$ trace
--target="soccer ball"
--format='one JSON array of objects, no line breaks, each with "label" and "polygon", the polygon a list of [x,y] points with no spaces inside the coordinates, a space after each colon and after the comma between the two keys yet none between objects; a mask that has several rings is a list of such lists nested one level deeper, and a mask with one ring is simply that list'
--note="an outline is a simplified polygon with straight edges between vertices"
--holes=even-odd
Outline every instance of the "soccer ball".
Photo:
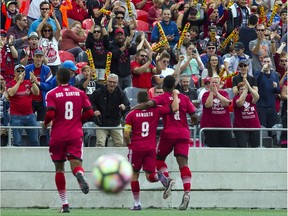
[{"label": "soccer ball", "polygon": [[127,184],[131,181],[132,173],[133,173],[131,164],[130,164],[126,158],[121,155],[117,154],[106,154],[108,155],[103,155],[99,157],[95,163],[93,171],[93,174],[95,178],[95,183],[96,187],[102,190],[107,193],[118,193],[124,189]]}]

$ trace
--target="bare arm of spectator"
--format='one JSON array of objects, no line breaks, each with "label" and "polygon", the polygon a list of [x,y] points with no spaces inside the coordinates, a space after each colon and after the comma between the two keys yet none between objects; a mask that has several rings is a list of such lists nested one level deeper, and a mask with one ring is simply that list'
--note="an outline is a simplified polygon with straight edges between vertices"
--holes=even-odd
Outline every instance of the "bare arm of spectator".
[{"label": "bare arm of spectator", "polygon": [[258,39],[256,44],[251,50],[253,54],[257,55],[259,54],[261,42],[263,41],[264,35],[261,34],[261,32],[257,31],[257,39]]},{"label": "bare arm of spectator", "polygon": [[13,43],[14,37],[11,35],[10,34],[8,41],[8,45],[9,47],[13,58],[18,58],[18,53]]},{"label": "bare arm of spectator", "polygon": [[[281,97],[282,99],[287,101],[287,85],[283,85],[282,88],[281,93]],[[286,75],[287,77],[287,73],[286,71]]]},{"label": "bare arm of spectator", "polygon": [[[98,9],[93,9],[94,16],[97,18],[103,14],[104,13],[100,12],[101,11],[97,8]],[[106,9],[108,8],[110,4],[110,0],[106,0],[106,1],[103,7],[101,8]]]}]

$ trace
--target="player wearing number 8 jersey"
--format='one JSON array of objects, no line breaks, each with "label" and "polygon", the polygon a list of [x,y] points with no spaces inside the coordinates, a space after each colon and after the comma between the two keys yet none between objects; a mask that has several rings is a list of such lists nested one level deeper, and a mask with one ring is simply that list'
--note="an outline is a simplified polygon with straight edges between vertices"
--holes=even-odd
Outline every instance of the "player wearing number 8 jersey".
[{"label": "player wearing number 8 jersey", "polygon": [[[175,181],[169,178],[168,170],[167,166],[165,162],[166,157],[174,150],[174,155],[176,158],[179,166],[181,177],[183,183],[184,193],[182,202],[178,209],[182,210],[186,210],[188,206],[190,198],[189,194],[191,186],[191,172],[188,166],[188,162],[189,144],[190,134],[186,114],[191,115],[191,124],[197,124],[198,120],[195,113],[196,109],[191,102],[188,97],[182,94],[178,95],[180,101],[179,104],[179,109],[176,113],[167,115],[163,117],[164,130],[161,133],[160,139],[157,150],[157,170],[161,171],[168,179],[167,185],[163,197],[165,200],[171,193],[171,189],[175,182]],[[164,78],[163,85],[164,93],[158,96],[147,102],[138,105],[133,108],[136,109],[146,109],[149,107],[153,107],[157,105],[164,105],[171,104],[173,99],[172,92],[175,86],[175,78],[172,76],[168,76]]]},{"label": "player wearing number 8 jersey", "polygon": [[[146,175],[146,179],[150,182],[157,182],[159,179],[162,183],[163,180],[159,178],[156,172],[156,132],[160,116],[167,114],[178,111],[179,108],[178,91],[175,91],[173,97],[173,101],[172,105],[161,106],[144,110],[132,110],[126,117],[126,122],[124,132],[124,137],[129,149],[128,158],[133,168],[133,175],[131,181],[131,188],[134,199],[134,206],[131,210],[141,210],[140,195],[140,187],[138,179],[139,177],[139,172],[143,165],[143,170]],[[139,91],[137,97],[138,104],[140,103],[148,101],[148,93],[145,91]],[[130,133],[132,132],[131,139],[130,143]]]},{"label": "player wearing number 8 jersey", "polygon": [[62,202],[62,208],[61,213],[69,213],[69,208],[66,191],[66,182],[64,172],[64,163],[67,158],[70,162],[71,169],[78,182],[83,193],[87,194],[89,191],[89,187],[84,176],[84,169],[82,168],[83,144],[82,138],[83,134],[82,125],[82,121],[92,118],[94,114],[88,97],[84,92],[74,87],[69,84],[70,76],[70,72],[67,68],[62,68],[57,71],[57,81],[59,86],[48,92],[46,96],[47,111],[43,125],[44,129],[52,120],[51,137],[49,145],[49,150],[51,158],[54,162],[56,171],[55,180],[58,192]]}]

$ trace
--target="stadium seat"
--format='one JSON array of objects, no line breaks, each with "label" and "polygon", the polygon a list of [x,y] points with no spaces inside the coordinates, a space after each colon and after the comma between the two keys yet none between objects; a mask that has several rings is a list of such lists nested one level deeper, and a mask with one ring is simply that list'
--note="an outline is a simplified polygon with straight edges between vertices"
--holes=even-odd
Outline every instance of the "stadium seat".
[{"label": "stadium seat", "polygon": [[138,104],[137,101],[137,99],[135,98],[129,98],[130,106],[131,107],[133,107]]},{"label": "stadium seat", "polygon": [[58,51],[59,54],[61,63],[62,63],[68,60],[73,60],[71,61],[75,62],[75,59],[73,54],[67,51],[61,50]]},{"label": "stadium seat", "polygon": [[137,26],[136,30],[143,31],[147,33],[147,32],[151,32],[149,30],[149,24],[146,22],[142,20],[138,20],[137,22],[138,24],[138,28]]},{"label": "stadium seat", "polygon": [[139,91],[140,90],[141,90],[140,88],[132,87],[128,87],[124,89],[124,92],[128,99],[135,98],[133,99],[137,99],[137,95]]},{"label": "stadium seat", "polygon": [[93,23],[92,19],[88,18],[89,19],[85,19],[82,23],[82,27],[85,29],[86,29],[90,30],[93,24]]},{"label": "stadium seat", "polygon": [[79,53],[76,59],[77,62],[88,62],[88,57],[86,52],[85,51],[81,51],[83,52]]},{"label": "stadium seat", "polygon": [[137,15],[137,20],[141,20],[147,22],[148,22],[148,12],[145,12],[147,11],[137,9],[136,11]]},{"label": "stadium seat", "polygon": [[[272,134],[273,137],[275,137],[275,141],[274,145],[279,145],[280,143],[280,139],[282,131],[276,130],[278,131],[273,131]],[[283,125],[281,124],[276,124],[271,127],[276,129],[279,128],[283,128]]]},{"label": "stadium seat", "polygon": [[[84,140],[84,145],[87,146],[91,146],[92,145],[93,147],[93,144],[91,140],[91,137],[94,136],[96,137],[96,130],[94,129],[86,129],[84,128],[91,127],[96,127],[96,124],[93,122],[87,122],[83,124]],[[94,145],[95,147],[96,142]],[[89,145],[88,144],[89,142]]]}]

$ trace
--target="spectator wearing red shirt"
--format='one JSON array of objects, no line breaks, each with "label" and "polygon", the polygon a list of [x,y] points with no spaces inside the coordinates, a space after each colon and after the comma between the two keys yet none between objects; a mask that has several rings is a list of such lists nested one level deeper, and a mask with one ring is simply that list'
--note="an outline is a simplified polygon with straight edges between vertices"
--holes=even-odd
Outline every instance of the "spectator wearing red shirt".
[{"label": "spectator wearing red shirt", "polygon": [[[242,83],[241,81],[237,86],[238,90],[238,94],[233,98],[234,116],[234,122],[233,127],[238,128],[261,128],[256,109],[256,103],[259,98],[258,92],[251,87],[248,81],[245,76]],[[260,131],[234,131],[236,137],[237,147],[247,147],[247,143],[251,147],[258,147],[260,144]]]},{"label": "spectator wearing red shirt", "polygon": [[162,12],[161,8],[164,2],[164,0],[153,0],[153,6],[149,8],[148,13],[148,22],[150,27],[152,28],[152,24],[156,21],[160,21],[162,20],[161,13]]},{"label": "spectator wearing red shirt", "polygon": [[83,0],[74,0],[76,1],[72,1],[72,9],[68,11],[67,10],[67,14],[68,18],[81,22],[87,18],[88,18],[88,13],[86,9],[86,7],[83,3]]},{"label": "spectator wearing red shirt", "polygon": [[[24,80],[25,74],[25,67],[20,64],[16,65],[14,69],[15,79],[10,82],[7,86],[7,90],[10,102],[10,108],[11,126],[37,126],[36,117],[33,112],[32,105],[32,95],[39,95],[39,89],[34,80],[34,74],[30,72],[30,80]],[[28,136],[30,141],[29,143],[33,146],[38,146],[38,133],[37,129],[27,129],[26,132]],[[21,146],[22,142],[22,135],[23,129],[13,129],[13,146]]]},{"label": "spectator wearing red shirt", "polygon": [[135,87],[139,88],[148,89],[147,90],[152,87],[152,76],[155,74],[161,74],[161,68],[157,60],[156,63],[157,67],[155,67],[151,64],[152,60],[152,52],[148,55],[147,51],[143,49],[139,49],[136,54],[135,61],[131,62],[132,82],[132,86]]},{"label": "spectator wearing red shirt", "polygon": [[142,10],[147,11],[153,6],[153,2],[150,0],[132,0],[132,1],[137,9],[141,9]]}]

